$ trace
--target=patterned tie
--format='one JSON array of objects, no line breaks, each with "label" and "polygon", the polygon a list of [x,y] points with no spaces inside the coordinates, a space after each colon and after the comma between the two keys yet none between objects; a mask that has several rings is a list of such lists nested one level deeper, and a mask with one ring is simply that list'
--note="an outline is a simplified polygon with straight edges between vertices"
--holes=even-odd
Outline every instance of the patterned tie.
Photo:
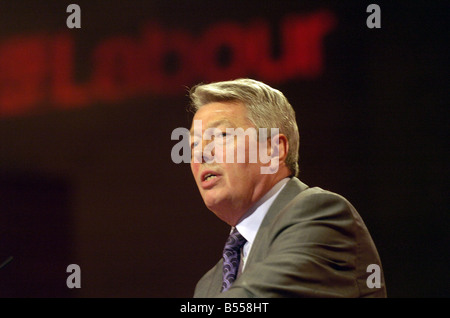
[{"label": "patterned tie", "polygon": [[222,288],[221,292],[228,290],[234,281],[235,281],[240,262],[240,251],[242,247],[246,242],[246,239],[240,234],[236,228],[234,228],[227,240],[223,253],[223,277]]}]

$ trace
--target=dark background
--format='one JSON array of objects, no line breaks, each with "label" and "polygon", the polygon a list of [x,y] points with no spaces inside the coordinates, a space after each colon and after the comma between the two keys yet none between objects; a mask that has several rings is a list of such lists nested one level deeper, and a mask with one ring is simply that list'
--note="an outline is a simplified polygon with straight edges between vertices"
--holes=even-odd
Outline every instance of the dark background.
[{"label": "dark background", "polygon": [[[301,136],[300,155],[300,179],[311,186],[319,186],[343,195],[354,204],[366,222],[380,253],[389,297],[449,297],[448,174],[448,5],[443,1],[374,1],[381,6],[381,29],[368,29],[366,8],[371,2],[357,1],[75,1],[81,8],[82,29],[66,29],[68,1],[7,1],[0,2],[0,46],[11,37],[37,34],[50,35],[63,31],[70,33],[76,41],[75,82],[86,83],[92,70],[92,50],[103,39],[116,35],[138,36],[141,24],[156,21],[167,30],[179,29],[198,35],[216,23],[226,21],[243,24],[254,19],[263,19],[276,27],[289,14],[304,14],[325,8],[336,14],[337,26],[326,36],[323,47],[324,71],[316,78],[297,77],[268,83],[284,92],[296,111]],[[172,163],[170,154],[175,142],[169,138],[176,127],[190,127],[190,116],[185,110],[188,103],[185,90],[172,94],[139,94],[119,100],[92,102],[81,107],[65,110],[44,101],[28,112],[0,118],[0,262],[13,255],[12,262],[0,270],[0,297],[191,297],[196,282],[220,257],[228,227],[205,208],[191,175],[189,165]],[[66,286],[68,264],[78,264],[81,268],[81,288],[72,290]]]}]

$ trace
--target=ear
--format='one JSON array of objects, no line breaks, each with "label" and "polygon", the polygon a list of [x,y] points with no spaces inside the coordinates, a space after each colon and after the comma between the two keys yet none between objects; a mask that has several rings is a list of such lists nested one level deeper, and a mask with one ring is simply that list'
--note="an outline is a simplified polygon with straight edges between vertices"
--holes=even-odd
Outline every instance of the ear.
[{"label": "ear", "polygon": [[261,167],[261,174],[275,174],[279,169],[281,163],[281,167],[286,167],[285,162],[287,155],[289,146],[288,145],[288,141],[286,136],[282,134],[276,134],[270,138],[270,146],[268,144],[268,148],[270,147],[270,163],[268,167]]},{"label": "ear", "polygon": [[287,156],[289,149],[289,145],[287,137],[283,134],[277,134],[271,138],[271,153],[272,157],[277,156],[279,161],[279,163],[284,163],[287,157]]}]

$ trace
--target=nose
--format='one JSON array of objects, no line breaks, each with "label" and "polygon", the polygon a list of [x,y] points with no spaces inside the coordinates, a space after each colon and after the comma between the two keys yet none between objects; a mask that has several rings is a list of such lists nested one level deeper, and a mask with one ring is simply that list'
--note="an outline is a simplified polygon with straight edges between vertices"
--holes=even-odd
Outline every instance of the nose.
[{"label": "nose", "polygon": [[192,155],[194,164],[195,163],[210,163],[214,160],[215,154],[215,149],[214,145],[209,146],[205,152],[205,148],[211,143],[215,140],[206,140],[202,137],[201,145],[202,146],[198,145],[192,149],[193,153]]},{"label": "nose", "polygon": [[213,142],[214,142],[214,138],[211,139],[213,140],[202,140],[202,163],[210,163],[214,160],[215,152],[215,148],[214,144],[213,144],[207,148],[205,152],[205,148]]}]

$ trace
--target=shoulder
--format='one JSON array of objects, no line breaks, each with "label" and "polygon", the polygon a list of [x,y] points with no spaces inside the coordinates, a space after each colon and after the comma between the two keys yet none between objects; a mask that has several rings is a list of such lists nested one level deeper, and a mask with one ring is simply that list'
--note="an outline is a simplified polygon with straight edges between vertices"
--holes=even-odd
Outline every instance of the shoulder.
[{"label": "shoulder", "polygon": [[[317,187],[305,187],[292,195],[286,197],[277,205],[274,204],[273,208],[275,209],[274,213],[277,214],[277,218],[291,218],[312,219],[344,217],[355,219],[360,219],[360,217],[354,206],[343,196],[334,192]],[[292,192],[292,186],[286,190]]]},{"label": "shoulder", "polygon": [[336,235],[347,239],[354,240],[361,235],[366,235],[367,229],[362,219],[354,206],[343,196],[334,192],[317,187],[308,187],[293,194],[292,187],[287,191],[291,191],[290,195],[286,196],[271,206],[265,225],[262,229],[267,231],[267,237],[270,241],[283,233],[291,233],[293,237],[301,236],[305,240],[305,236],[310,237],[321,238],[321,240],[327,241],[336,237]]}]

